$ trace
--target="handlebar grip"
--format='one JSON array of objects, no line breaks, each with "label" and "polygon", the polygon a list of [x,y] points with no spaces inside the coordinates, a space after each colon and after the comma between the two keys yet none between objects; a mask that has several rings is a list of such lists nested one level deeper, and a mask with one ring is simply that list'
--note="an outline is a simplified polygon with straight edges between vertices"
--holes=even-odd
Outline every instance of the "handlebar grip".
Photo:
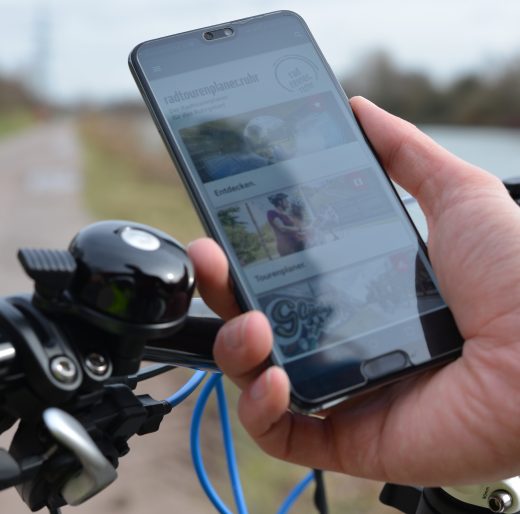
[{"label": "handlebar grip", "polygon": [[186,367],[216,371],[218,368],[213,357],[213,344],[217,334],[224,321],[206,306],[202,299],[194,298],[190,307],[187,319],[183,328],[174,335],[164,338],[155,339],[146,345],[143,359]]}]

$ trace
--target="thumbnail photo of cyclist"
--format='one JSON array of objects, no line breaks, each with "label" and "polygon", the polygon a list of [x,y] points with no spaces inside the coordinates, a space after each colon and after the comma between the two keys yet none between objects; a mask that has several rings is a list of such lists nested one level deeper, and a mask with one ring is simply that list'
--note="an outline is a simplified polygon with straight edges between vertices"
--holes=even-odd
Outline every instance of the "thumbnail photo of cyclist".
[{"label": "thumbnail photo of cyclist", "polygon": [[296,252],[304,250],[306,246],[305,241],[306,236],[305,231],[301,223],[303,212],[300,208],[295,217],[291,210],[296,204],[291,204],[288,195],[284,193],[279,193],[269,196],[269,202],[275,207],[267,212],[267,219],[276,237],[276,245],[279,255],[282,257]]}]

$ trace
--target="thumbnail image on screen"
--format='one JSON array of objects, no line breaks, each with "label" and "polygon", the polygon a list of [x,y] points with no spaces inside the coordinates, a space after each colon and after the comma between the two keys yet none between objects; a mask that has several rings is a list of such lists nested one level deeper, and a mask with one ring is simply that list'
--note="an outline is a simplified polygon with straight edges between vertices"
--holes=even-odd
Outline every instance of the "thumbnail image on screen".
[{"label": "thumbnail image on screen", "polygon": [[185,145],[203,182],[209,182],[274,164],[282,161],[312,153],[350,142],[355,140],[353,132],[341,113],[332,93],[328,92],[275,105],[231,117],[205,122],[194,126],[181,129],[180,134]]},{"label": "thumbnail image on screen", "polygon": [[371,168],[365,168],[306,183],[255,197],[219,210],[218,217],[242,266],[272,260],[349,237],[349,230],[362,224],[370,224],[396,217],[391,206]]},{"label": "thumbnail image on screen", "polygon": [[416,248],[408,248],[326,274],[315,277],[271,291],[260,297],[260,302],[271,322],[278,346],[285,358],[294,358],[337,343],[359,339],[360,335],[399,321],[414,318],[419,314],[442,308],[445,304],[417,253]]}]

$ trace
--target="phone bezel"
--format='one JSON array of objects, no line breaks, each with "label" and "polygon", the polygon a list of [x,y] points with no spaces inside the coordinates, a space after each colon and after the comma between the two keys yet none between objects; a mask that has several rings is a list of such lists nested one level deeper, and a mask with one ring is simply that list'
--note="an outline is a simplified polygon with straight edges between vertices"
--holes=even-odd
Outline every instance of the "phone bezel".
[{"label": "phone bezel", "polygon": [[[178,144],[171,133],[168,123],[149,85],[139,62],[139,50],[145,45],[157,43],[166,44],[171,40],[219,29],[225,27],[251,22],[271,16],[295,16],[305,31],[308,40],[313,46],[340,97],[356,122],[362,135],[364,141],[379,165],[391,190],[399,203],[402,214],[415,233],[418,245],[429,262],[427,248],[382,163],[351,107],[348,97],[338,81],[304,20],[297,14],[291,11],[276,11],[269,13],[215,25],[143,42],[135,47],[129,56],[129,66],[141,93],[186,188],[199,217],[206,231],[225,249],[221,229],[212,219],[211,208],[199,190],[199,186],[193,178],[196,171],[192,170],[178,149]],[[317,398],[306,397],[292,387],[291,396],[293,409],[307,413],[321,410],[350,397],[398,380],[402,378],[442,364],[460,355],[463,341],[459,334],[455,332],[454,337],[460,340],[460,345],[447,353],[432,358],[423,364],[410,366],[377,379],[367,381],[359,386],[339,389],[325,396]],[[243,311],[255,308],[248,291],[244,288],[240,269],[230,258],[230,274],[238,304]],[[271,359],[276,364],[284,366],[275,357]]]}]

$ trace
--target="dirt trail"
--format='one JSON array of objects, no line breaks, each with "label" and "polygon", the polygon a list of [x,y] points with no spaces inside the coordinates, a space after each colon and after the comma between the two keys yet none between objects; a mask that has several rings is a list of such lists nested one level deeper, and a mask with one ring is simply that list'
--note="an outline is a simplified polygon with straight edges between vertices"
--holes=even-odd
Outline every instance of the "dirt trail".
[{"label": "dirt trail", "polygon": [[[82,200],[82,155],[74,123],[70,120],[57,120],[34,127],[26,132],[0,141],[0,295],[31,291],[33,285],[24,275],[16,259],[16,250],[23,246],[65,249],[74,234],[91,220],[84,208]],[[163,422],[159,433],[130,439],[131,453],[120,461],[118,481],[84,506],[64,509],[64,513],[69,512],[80,514],[114,514],[120,512],[127,514],[184,513],[209,513],[214,511],[203,495],[193,472],[189,455],[189,442],[188,429],[192,406],[183,404]],[[13,489],[0,493],[0,513],[17,514],[30,512]],[[155,379],[145,390],[157,398],[165,397],[177,387],[178,379],[174,376]],[[0,437],[0,447],[8,447],[8,433]]]},{"label": "dirt trail", "polygon": [[89,222],[89,218],[84,210],[81,195],[82,185],[81,152],[72,122],[64,120],[40,125],[24,133],[0,141],[0,294],[31,290],[31,282],[25,278],[16,258],[16,249],[22,246],[65,248],[76,231]]}]

